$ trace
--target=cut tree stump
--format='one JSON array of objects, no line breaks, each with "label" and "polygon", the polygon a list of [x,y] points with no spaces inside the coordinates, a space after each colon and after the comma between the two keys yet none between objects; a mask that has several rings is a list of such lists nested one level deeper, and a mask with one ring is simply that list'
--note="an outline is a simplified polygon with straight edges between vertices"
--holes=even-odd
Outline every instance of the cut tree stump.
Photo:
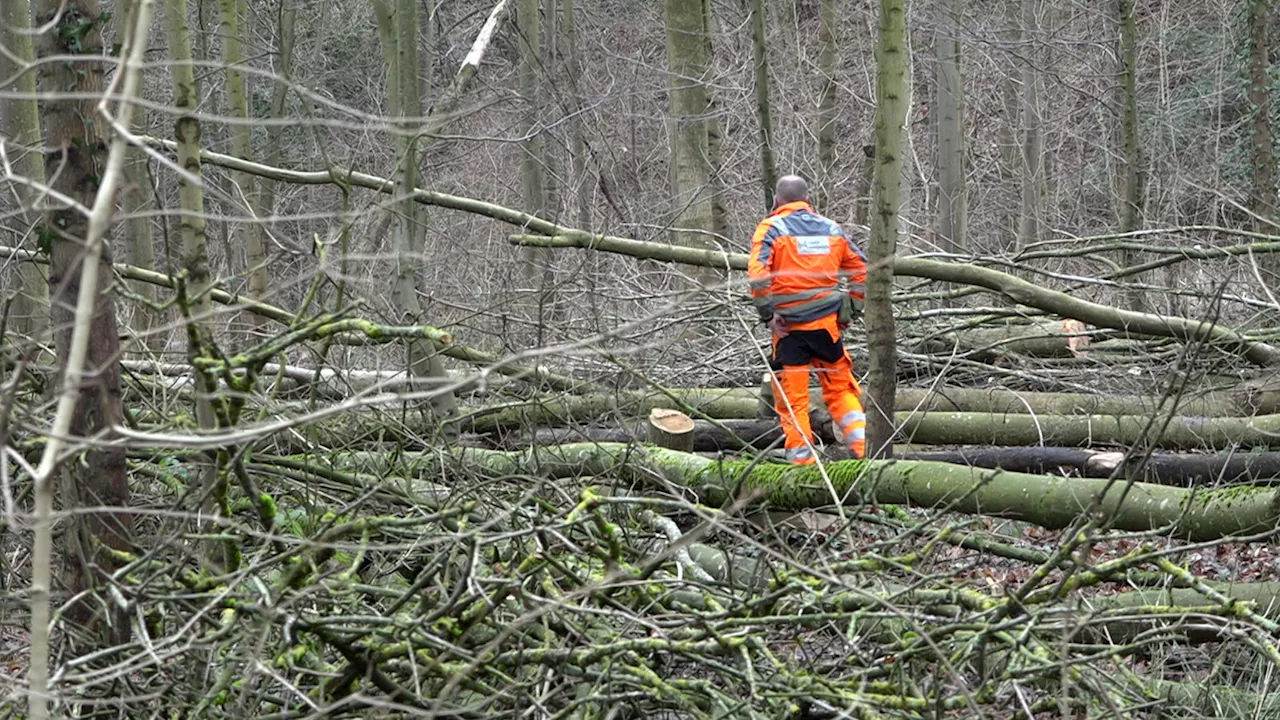
[{"label": "cut tree stump", "polygon": [[676,410],[655,408],[650,411],[646,428],[646,438],[649,443],[660,447],[692,453],[694,446],[694,422],[688,415]]}]

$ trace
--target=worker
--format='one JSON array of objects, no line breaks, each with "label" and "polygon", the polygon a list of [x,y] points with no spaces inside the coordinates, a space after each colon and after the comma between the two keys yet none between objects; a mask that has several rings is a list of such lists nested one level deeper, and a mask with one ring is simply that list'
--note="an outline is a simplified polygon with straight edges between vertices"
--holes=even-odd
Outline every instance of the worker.
[{"label": "worker", "polygon": [[809,202],[807,182],[799,176],[789,175],[776,182],[774,210],[759,224],[753,236],[748,271],[751,293],[761,321],[769,327],[772,335],[771,371],[775,408],[784,432],[786,460],[797,465],[816,463],[809,417],[809,382],[811,366],[818,373],[822,396],[850,451],[858,458],[865,457],[865,415],[851,361],[840,336],[855,314],[860,314],[865,297],[866,262],[864,256],[838,224],[816,213]]}]

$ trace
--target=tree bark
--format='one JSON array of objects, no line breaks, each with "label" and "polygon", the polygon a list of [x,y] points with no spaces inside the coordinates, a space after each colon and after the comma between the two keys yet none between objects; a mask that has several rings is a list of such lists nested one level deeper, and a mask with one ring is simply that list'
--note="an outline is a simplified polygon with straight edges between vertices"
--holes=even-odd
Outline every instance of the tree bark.
[{"label": "tree bark", "polygon": [[[228,114],[234,121],[229,128],[231,155],[245,159],[252,159],[250,124],[252,118],[245,74],[242,68],[248,11],[246,0],[219,0],[221,47],[226,76],[226,97]],[[257,177],[249,173],[236,173],[233,180],[244,198],[245,206],[252,218],[235,226],[232,234],[234,246],[246,252],[250,297],[261,301],[267,297],[269,286],[269,271],[261,229],[255,219],[260,216]],[[258,316],[247,313],[246,319],[254,329],[263,322]]]},{"label": "tree bark", "polygon": [[[138,267],[155,268],[154,235],[152,221],[143,214],[154,207],[154,195],[149,177],[149,162],[142,148],[129,149],[129,156],[124,169],[124,183],[121,193],[121,208],[125,217],[125,231],[127,254],[130,263]],[[133,334],[151,356],[157,356],[162,353],[166,344],[166,330],[162,327],[163,315],[145,303],[156,303],[155,286],[140,282],[130,289],[145,302],[135,305],[131,328]],[[117,11],[112,17],[116,37],[124,37],[129,30],[126,23],[130,20],[135,0],[120,0]]]},{"label": "tree bark", "polygon": [[[1038,53],[1033,52],[1034,43],[1022,49],[1020,102],[1023,122],[1022,150],[1021,209],[1017,241],[1024,246],[1044,239],[1045,218],[1044,197],[1046,190],[1044,174],[1044,149],[1041,93],[1043,70],[1038,64]],[[1041,0],[1022,0],[1022,36],[1032,40],[1039,24],[1038,17]]]},{"label": "tree bark", "polygon": [[[421,103],[417,46],[417,4],[412,0],[375,0],[374,7],[385,59],[388,65],[388,104],[391,115],[397,119],[397,153],[396,194],[398,198],[394,208],[400,220],[393,245],[397,260],[397,269],[392,298],[405,324],[421,324],[422,312],[418,295],[415,258],[421,255],[425,239],[413,194],[418,185],[418,156],[416,142],[417,123],[413,119],[421,116]],[[433,344],[424,339],[413,339],[406,342],[409,374],[416,378],[435,378],[443,381],[448,377]],[[441,391],[428,400],[429,415],[433,422],[443,420],[454,413],[457,400],[451,391]]]},{"label": "tree bark", "polygon": [[838,123],[837,108],[837,78],[840,59],[838,41],[838,17],[835,0],[820,0],[819,41],[820,46],[819,69],[821,77],[821,87],[818,110],[817,135],[817,154],[819,179],[815,201],[820,212],[831,212],[830,206],[834,195],[835,149]]},{"label": "tree bark", "polygon": [[867,252],[869,261],[864,318],[866,322],[869,374],[864,402],[867,412],[867,451],[869,457],[892,457],[894,430],[892,412],[896,387],[896,333],[892,302],[895,257],[904,199],[902,177],[905,147],[905,122],[908,108],[907,47],[904,4],[902,0],[881,0],[879,34],[877,47],[876,143],[873,208]]},{"label": "tree bark", "polygon": [[569,120],[572,150],[571,161],[575,191],[575,222],[580,227],[590,231],[593,224],[591,211],[586,142],[581,115],[582,105],[580,93],[582,73],[582,65],[579,51],[575,0],[562,0],[561,11],[562,20],[561,25],[566,47],[566,69],[569,86],[568,100],[571,113]]},{"label": "tree bark", "polygon": [[[1274,229],[1276,188],[1274,140],[1271,122],[1271,91],[1273,83],[1270,56],[1273,0],[1247,0],[1247,18],[1249,53],[1249,85],[1247,93],[1251,107],[1252,120],[1250,130],[1251,167],[1252,173],[1251,209],[1258,217],[1254,222],[1254,229],[1260,232],[1269,232]],[[1128,6],[1130,17],[1133,13],[1133,0],[1121,0],[1121,8]]]},{"label": "tree bark", "polygon": [[[1119,231],[1124,234],[1141,229],[1145,176],[1140,136],[1136,79],[1138,58],[1137,45],[1136,0],[1119,0],[1121,83],[1121,151],[1124,167],[1122,182],[1120,224]],[[1125,293],[1129,309],[1140,312],[1148,308],[1145,294],[1140,290],[1132,288]],[[1122,253],[1121,263],[1125,268],[1135,265],[1139,259],[1137,253],[1127,250]]]},{"label": "tree bark", "polygon": [[[516,16],[519,54],[518,74],[521,98],[521,114],[520,131],[522,136],[520,166],[523,209],[531,214],[546,217],[549,211],[546,172],[547,154],[541,126],[541,93],[539,74],[543,67],[541,19],[538,0],[518,0]],[[527,299],[528,315],[536,322],[537,336],[532,340],[535,346],[543,345],[543,334],[549,325],[556,325],[556,299],[551,252],[548,248],[522,248],[521,263],[529,293]]]},{"label": "tree bark", "polygon": [[961,253],[966,249],[967,203],[963,110],[963,78],[961,62],[961,44],[958,36],[960,25],[958,19],[961,11],[960,0],[952,0],[939,6],[938,28],[935,33],[935,78],[937,98],[936,127],[937,132],[938,212],[938,233],[939,245],[944,252]]},{"label": "tree bark", "polygon": [[[293,71],[297,8],[294,0],[280,0],[277,21],[278,42],[277,46],[276,77],[273,87],[269,119],[282,122],[286,113],[286,103]],[[283,124],[269,125],[267,148],[269,165],[279,165],[283,152],[282,140],[285,128]],[[275,204],[278,182],[264,182],[261,187],[260,211],[269,216],[275,216]]]},{"label": "tree bark", "polygon": [[[94,206],[106,160],[107,124],[100,119],[96,105],[103,90],[102,29],[105,22],[96,0],[42,0],[35,6],[35,26],[51,28],[35,37],[40,58],[79,56],[87,61],[50,60],[39,65],[45,136],[45,171],[53,190],[87,207]],[[65,537],[70,590],[75,594],[97,585],[119,567],[117,560],[96,550],[99,545],[123,551],[131,548],[132,517],[128,511],[130,500],[123,447],[101,445],[86,452],[84,462],[69,463],[64,472],[62,500],[70,524]],[[90,322],[84,369],[69,430],[69,437],[110,439],[125,420],[120,390],[119,339],[112,283],[110,247],[103,245],[97,276],[96,300]],[[64,373],[70,353],[89,220],[82,212],[52,200],[40,232],[50,240],[51,315],[59,367]],[[73,605],[71,617],[89,626],[95,604],[81,601]],[[117,639],[128,632],[128,622],[113,629]]]},{"label": "tree bark", "polygon": [[[178,180],[180,205],[179,228],[182,245],[182,265],[186,275],[184,318],[186,323],[187,357],[198,381],[194,401],[197,426],[204,431],[218,426],[212,401],[219,391],[219,380],[196,369],[196,358],[212,354],[214,337],[209,292],[212,286],[208,257],[201,160],[201,126],[197,116],[199,97],[192,60],[186,0],[167,0],[164,8],[166,37],[171,59],[170,73],[174,106],[178,116],[174,126],[178,163],[183,171]],[[212,518],[227,518],[231,514],[225,479],[220,479],[215,466],[206,462],[200,466],[198,486],[203,500],[201,512]],[[206,548],[206,555],[218,572],[229,572],[235,570],[234,551],[223,543],[214,543]]]},{"label": "tree bark", "polygon": [[[712,186],[711,150],[709,145],[707,116],[708,98],[705,84],[709,61],[703,0],[664,0],[669,88],[669,108],[672,140],[671,193],[675,205],[673,243],[690,248],[715,248],[711,235],[715,228]],[[699,274],[699,281],[704,285],[712,285],[720,280],[720,274],[709,269]]]},{"label": "tree bark", "polygon": [[[16,80],[11,87],[0,90],[10,90],[25,97],[0,97],[0,133],[13,140],[6,149],[15,174],[30,181],[33,185],[14,184],[27,227],[39,227],[39,211],[35,206],[39,187],[44,185],[46,180],[44,162],[39,149],[42,137],[38,104],[35,98],[37,83],[37,69],[31,65],[35,59],[31,33],[31,6],[27,0],[5,0],[0,6],[0,43],[26,67],[25,73],[17,74],[21,68],[0,52],[0,78],[16,76]],[[19,263],[17,270],[17,295],[10,310],[10,318],[16,331],[39,342],[44,342],[49,331],[49,284],[40,268],[32,263]],[[36,243],[29,243],[30,249],[37,250]]]},{"label": "tree bark", "polygon": [[[702,36],[705,44],[705,68],[702,76],[705,99],[704,115],[707,135],[707,158],[712,222],[711,229],[719,238],[727,238],[730,233],[723,181],[721,175],[724,161],[723,150],[724,140],[717,95],[710,79],[715,57],[713,39],[715,35],[711,0],[702,0],[703,18]],[[709,243],[716,244],[715,238],[706,238]]]},{"label": "tree bark", "polygon": [[766,209],[772,209],[774,201],[773,195],[778,177],[773,141],[772,107],[770,97],[770,71],[767,40],[764,0],[751,0],[750,10],[751,14],[755,97],[760,136],[760,151],[761,179]]},{"label": "tree bark", "polygon": [[636,479],[652,476],[693,491],[701,502],[719,506],[738,501],[791,511],[829,507],[837,502],[854,507],[870,502],[929,508],[1015,519],[1052,529],[1068,528],[1089,512],[1100,513],[1114,529],[1125,531],[1159,531],[1196,542],[1270,531],[1280,520],[1280,489],[1248,487],[1206,491],[1093,479],[1063,478],[978,469],[948,464],[897,460],[834,462],[822,468],[742,461],[725,462],[661,448],[638,449],[628,444],[582,443],[508,452],[468,448],[455,451],[452,456],[470,470],[499,477],[533,472],[545,477],[578,477],[636,470]]}]

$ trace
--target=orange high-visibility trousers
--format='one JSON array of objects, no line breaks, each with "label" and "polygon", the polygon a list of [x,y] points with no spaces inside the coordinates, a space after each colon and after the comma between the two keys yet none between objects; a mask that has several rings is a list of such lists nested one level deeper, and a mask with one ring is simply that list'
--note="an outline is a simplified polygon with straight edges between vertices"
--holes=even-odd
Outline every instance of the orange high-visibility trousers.
[{"label": "orange high-visibility trousers", "polygon": [[817,371],[823,398],[846,446],[858,458],[865,458],[865,432],[866,418],[860,399],[861,389],[853,374],[852,362],[839,340],[838,330],[817,329],[794,331],[783,338],[773,338],[773,386],[775,410],[779,418],[784,435],[787,461],[798,464],[810,464],[817,461],[812,448],[812,431],[809,418],[809,378],[811,369]]}]

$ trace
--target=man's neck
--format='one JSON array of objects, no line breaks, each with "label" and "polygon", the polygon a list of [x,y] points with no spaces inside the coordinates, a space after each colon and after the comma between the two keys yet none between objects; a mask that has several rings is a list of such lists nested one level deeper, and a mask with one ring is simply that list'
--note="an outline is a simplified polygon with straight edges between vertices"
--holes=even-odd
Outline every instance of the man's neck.
[{"label": "man's neck", "polygon": [[781,203],[776,206],[772,214],[778,214],[787,211],[793,211],[802,209],[812,211],[812,207],[807,200],[799,200],[786,203]]}]

